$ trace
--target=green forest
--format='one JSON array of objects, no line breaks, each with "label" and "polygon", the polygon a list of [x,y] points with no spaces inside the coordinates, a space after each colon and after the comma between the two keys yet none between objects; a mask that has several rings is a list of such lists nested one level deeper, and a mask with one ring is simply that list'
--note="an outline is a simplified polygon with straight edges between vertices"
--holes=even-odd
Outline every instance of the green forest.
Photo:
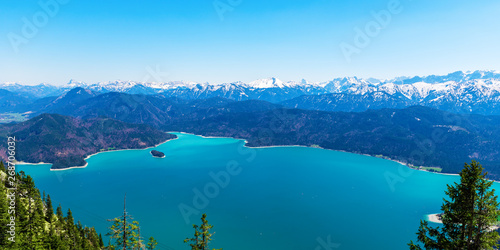
[{"label": "green forest", "polygon": [[[64,214],[60,204],[54,209],[50,195],[42,194],[35,186],[34,180],[28,175],[21,171],[17,173],[11,169],[7,170],[2,162],[0,162],[0,249],[122,249],[126,250],[141,249],[155,249],[159,243],[153,238],[141,235],[139,222],[134,220],[126,209],[126,196],[125,194],[123,212],[121,216],[108,220],[110,224],[109,229],[104,236],[109,236],[107,244],[103,242],[102,234],[97,232],[94,228],[82,226],[80,221],[75,222],[70,208]],[[497,230],[491,227],[497,225],[497,219],[500,215],[498,197],[491,188],[492,182],[487,179],[483,168],[478,162],[472,161],[471,165],[465,164],[460,174],[460,182],[449,185],[445,193],[450,199],[444,199],[442,221],[444,226],[436,228],[430,227],[427,221],[422,221],[417,233],[417,244],[412,241],[408,244],[412,250],[433,249],[493,249],[497,247],[500,237]],[[193,225],[194,233],[193,237],[188,237],[183,241],[193,250],[208,250],[213,235],[211,231],[213,226],[208,223],[206,214],[202,214],[200,225]]]},{"label": "green forest", "polygon": [[[156,249],[158,242],[152,237],[146,238],[140,234],[139,222],[134,220],[126,211],[125,203],[122,216],[108,220],[110,224],[109,231],[104,235],[109,237],[109,241],[105,244],[101,233],[97,233],[94,228],[82,226],[80,221],[75,222],[70,208],[64,213],[60,203],[55,210],[49,194],[41,193],[35,186],[34,180],[28,175],[21,171],[12,175],[6,169],[4,164],[0,161],[0,249],[32,249],[36,250],[41,249],[83,250],[92,249]],[[212,235],[210,230],[213,226],[208,224],[204,213],[200,225],[193,225],[194,231],[194,237],[184,239],[184,242],[194,250],[208,250]]]}]

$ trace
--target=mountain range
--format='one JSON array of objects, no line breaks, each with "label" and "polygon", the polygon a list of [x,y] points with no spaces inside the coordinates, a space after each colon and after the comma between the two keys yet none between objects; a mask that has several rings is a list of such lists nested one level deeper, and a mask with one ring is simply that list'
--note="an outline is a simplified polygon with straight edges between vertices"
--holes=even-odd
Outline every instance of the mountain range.
[{"label": "mountain range", "polygon": [[[156,144],[173,137],[160,131],[180,131],[209,136],[219,136],[246,139],[251,146],[292,145],[319,146],[324,148],[373,155],[379,155],[418,166],[439,167],[448,173],[457,173],[464,163],[474,159],[479,160],[495,179],[500,179],[500,115],[500,73],[477,71],[468,73],[457,72],[443,76],[404,78],[382,81],[374,79],[342,78],[325,83],[293,82],[283,82],[275,78],[261,80],[250,83],[237,83],[214,85],[182,82],[155,84],[124,82],[90,85],[72,82],[67,86],[55,87],[47,84],[23,88],[16,84],[4,84],[0,89],[0,113],[11,112],[22,112],[32,118],[26,122],[0,125],[0,137],[12,134],[19,138],[23,149],[18,155],[20,160],[32,162],[52,162],[55,169],[84,164],[83,158],[102,149],[113,148],[139,148]],[[0,147],[0,159],[5,149]]]},{"label": "mountain range", "polygon": [[[376,109],[360,112],[333,112],[288,108],[283,105],[260,100],[236,101],[218,97],[204,99],[188,100],[158,95],[136,95],[114,92],[99,94],[80,88],[76,88],[56,98],[41,110],[37,116],[24,123],[1,125],[0,130],[4,135],[8,132],[28,141],[28,157],[20,151],[19,156],[21,160],[49,161],[62,150],[61,145],[68,152],[79,152],[75,159],[83,159],[84,156],[106,147],[127,148],[138,145],[129,145],[124,142],[131,140],[126,133],[120,134],[121,129],[140,132],[140,138],[164,138],[159,131],[180,131],[208,136],[233,137],[247,140],[249,146],[297,145],[309,146],[316,145],[324,148],[373,155],[379,155],[417,166],[439,167],[448,173],[457,173],[465,162],[469,162],[473,159],[479,160],[490,173],[491,178],[500,179],[500,116],[456,114],[427,107],[415,106],[398,109]],[[109,128],[117,134],[113,144],[88,146],[90,138],[103,138],[101,134]],[[48,113],[57,113],[43,119],[47,122],[40,123],[40,117],[46,117]],[[100,127],[92,124],[102,124],[102,119],[108,119],[106,124]],[[60,163],[60,167],[70,164]],[[87,147],[91,150],[80,150]]]},{"label": "mountain range", "polygon": [[354,77],[339,78],[324,82],[314,83],[303,80],[299,82],[284,82],[276,78],[261,79],[248,83],[239,82],[218,84],[187,82],[148,83],[142,82],[120,81],[89,84],[72,80],[68,84],[61,86],[55,86],[44,84],[33,86],[25,86],[14,83],[6,83],[0,84],[0,88],[22,96],[26,99],[16,101],[26,105],[12,104],[1,97],[6,94],[0,93],[0,107],[6,111],[28,111],[29,107],[35,106],[49,97],[57,97],[75,88],[79,87],[95,93],[105,93],[116,92],[130,94],[157,95],[192,100],[219,97],[237,101],[250,100],[261,100],[279,104],[291,108],[296,108],[329,111],[363,111],[375,108],[398,108],[419,105],[456,113],[467,114],[500,115],[500,73],[493,71],[482,71],[466,72],[458,71],[446,75],[438,76],[434,75],[423,77],[400,77],[389,80],[365,79]]}]

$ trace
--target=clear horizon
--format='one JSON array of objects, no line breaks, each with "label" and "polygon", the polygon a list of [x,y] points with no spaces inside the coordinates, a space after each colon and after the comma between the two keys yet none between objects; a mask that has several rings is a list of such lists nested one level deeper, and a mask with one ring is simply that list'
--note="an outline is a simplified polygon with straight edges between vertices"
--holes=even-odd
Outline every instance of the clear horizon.
[{"label": "clear horizon", "polygon": [[[326,80],[314,82],[307,80],[309,79],[290,80],[286,80],[275,77],[272,76],[260,79],[255,79],[251,81],[245,82],[236,80],[228,82],[210,82],[204,81],[195,83],[206,83],[211,85],[224,84],[236,83],[237,82],[250,83],[250,82],[264,79],[275,78],[284,82],[299,82],[302,80],[306,80],[312,83],[323,83],[337,79],[347,77],[356,77],[362,79],[374,79],[382,81],[389,81],[394,80],[399,77],[406,77],[410,78],[415,77],[426,77],[431,75],[413,75],[409,76],[395,76],[391,78],[386,78],[384,79],[380,78],[368,77],[348,76],[334,77]],[[144,81],[124,80],[120,79],[108,81],[90,82],[79,81],[78,79],[69,79],[66,83],[58,84],[54,84],[49,82],[29,83],[11,82],[0,82],[0,84],[18,84],[26,86],[34,86],[42,84],[47,84],[57,86],[63,86],[70,83],[72,81],[79,82],[90,85],[95,84],[101,83],[124,82],[147,83],[158,83],[183,82],[194,82],[196,81],[184,80],[175,80],[162,82],[148,81]],[[465,73],[469,72],[471,73],[476,71],[491,72],[500,73],[500,71],[496,70],[458,70],[453,72],[449,72],[445,74],[435,74],[439,76],[445,75],[456,72],[461,71]]]},{"label": "clear horizon", "polygon": [[1,2],[0,9],[5,10],[0,17],[2,23],[0,45],[3,59],[0,63],[0,82],[14,82],[30,85],[45,83],[62,86],[72,79],[88,83],[115,81],[159,82],[186,81],[217,83],[246,82],[272,77],[285,81],[299,81],[303,79],[313,82],[323,82],[336,78],[353,76],[364,78],[390,79],[402,76],[444,75],[457,71],[500,70],[500,52],[496,41],[500,40],[498,11],[500,3],[492,0],[477,2],[447,0],[438,2],[405,0],[347,1],[261,1],[227,0],[180,2],[160,1],[139,2],[129,1],[99,1],[42,0],[38,2]]}]

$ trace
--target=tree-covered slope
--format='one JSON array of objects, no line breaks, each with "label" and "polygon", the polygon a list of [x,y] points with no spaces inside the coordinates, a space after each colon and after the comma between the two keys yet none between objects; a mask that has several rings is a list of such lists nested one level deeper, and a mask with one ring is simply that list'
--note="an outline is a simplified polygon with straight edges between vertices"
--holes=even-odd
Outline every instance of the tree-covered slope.
[{"label": "tree-covered slope", "polygon": [[[492,177],[500,179],[500,116],[464,115],[456,115],[435,109],[416,106],[402,109],[380,109],[354,113],[291,109],[285,109],[280,105],[258,100],[236,102],[222,98],[213,98],[201,100],[185,100],[158,95],[154,96],[108,93],[90,97],[80,102],[71,103],[71,109],[57,104],[50,107],[63,114],[92,121],[105,121],[101,117],[107,117],[129,123],[144,124],[167,131],[181,131],[214,136],[226,136],[247,139],[251,145],[319,145],[324,148],[375,155],[381,155],[419,166],[440,167],[446,172],[457,173],[456,167],[473,159],[481,161]],[[122,135],[112,138],[122,138],[119,146],[83,136],[81,140],[72,137],[75,133],[67,133],[65,125],[53,129],[55,133],[42,136],[36,133],[37,124],[33,118],[30,125],[35,127],[22,129],[24,125],[14,125],[29,142],[28,135],[36,135],[29,145],[33,146],[28,153],[30,161],[55,161],[55,155],[65,155],[64,159],[82,165],[83,148],[87,154],[110,147],[123,148],[134,147],[116,125],[113,131]],[[77,142],[79,146],[67,150],[59,145],[74,145]],[[100,133],[99,126],[89,127],[96,134]],[[71,166],[67,162],[54,165]],[[87,150],[89,143],[98,143]],[[374,104],[378,97],[372,95]],[[350,106],[348,111],[356,107]],[[24,155],[20,152],[22,161]]]},{"label": "tree-covered slope", "polygon": [[[44,162],[53,164],[52,168],[65,168],[75,166],[83,166],[86,164],[84,160],[85,157],[104,150],[113,149],[139,149],[154,146],[176,136],[161,132],[143,124],[129,124],[108,118],[96,118],[85,120],[54,114],[43,114],[25,122],[0,126],[0,137],[4,137],[11,136],[15,137],[17,142],[16,155],[17,160],[32,163]],[[0,155],[5,159],[6,145],[0,145]]]},{"label": "tree-covered slope", "polygon": [[182,131],[211,136],[233,137],[247,139],[250,146],[291,145],[318,145],[324,148],[374,155],[381,155],[417,166],[433,166],[443,168],[444,172],[457,173],[460,169],[456,167],[472,159],[480,160],[490,173],[492,178],[500,179],[500,116],[457,115],[425,107],[416,106],[400,110],[394,109],[372,110],[359,113],[327,112],[292,109],[278,109],[256,112],[228,112],[201,119],[179,120],[165,127],[165,129]]},{"label": "tree-covered slope", "polygon": [[[55,212],[50,196],[41,196],[40,192],[35,186],[33,179],[22,172],[14,175],[7,174],[3,164],[0,162],[0,242],[0,249],[53,249],[72,250],[103,249],[104,246],[101,235],[97,233],[95,229],[82,226],[80,222],[75,223],[74,219],[70,210],[64,215],[59,204]],[[12,229],[10,225],[14,225]]]}]

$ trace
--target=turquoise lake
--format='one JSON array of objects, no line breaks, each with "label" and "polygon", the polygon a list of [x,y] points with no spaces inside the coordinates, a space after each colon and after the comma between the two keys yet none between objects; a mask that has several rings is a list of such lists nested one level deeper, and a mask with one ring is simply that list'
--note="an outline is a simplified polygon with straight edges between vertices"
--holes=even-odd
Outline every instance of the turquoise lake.
[{"label": "turquoise lake", "polygon": [[[330,249],[408,249],[406,245],[410,240],[414,240],[420,221],[426,214],[439,213],[446,185],[460,180],[457,176],[448,176],[412,170],[392,161],[361,155],[313,148],[299,147],[247,148],[244,141],[228,138],[205,138],[193,135],[175,133],[179,138],[165,143],[154,148],[165,153],[165,159],[153,158],[150,153],[151,149],[108,152],[89,157],[87,168],[59,171],[49,171],[49,165],[19,165],[17,170],[22,170],[33,177],[39,189],[51,195],[54,207],[61,203],[65,212],[70,207],[76,220],[80,220],[84,225],[93,226],[104,236],[110,223],[106,220],[121,216],[123,209],[123,197],[127,194],[127,211],[141,224],[141,234],[145,237],[153,236],[159,241],[158,249],[191,249],[183,240],[195,234],[191,224],[200,224],[201,213],[207,213],[207,218],[215,233],[210,247],[228,250],[283,249],[311,250]],[[496,182],[493,187],[498,190],[499,186]]]}]

